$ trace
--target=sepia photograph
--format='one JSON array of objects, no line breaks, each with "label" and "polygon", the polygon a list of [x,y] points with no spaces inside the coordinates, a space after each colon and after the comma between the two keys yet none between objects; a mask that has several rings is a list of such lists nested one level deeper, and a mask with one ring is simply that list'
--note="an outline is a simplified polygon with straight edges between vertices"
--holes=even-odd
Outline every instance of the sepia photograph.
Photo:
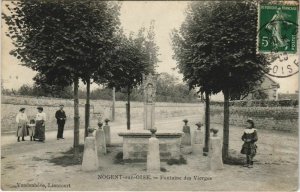
[{"label": "sepia photograph", "polygon": [[299,184],[299,48],[299,0],[247,0],[219,1],[212,0],[180,1],[113,1],[91,0],[1,0],[1,191],[297,191]]}]

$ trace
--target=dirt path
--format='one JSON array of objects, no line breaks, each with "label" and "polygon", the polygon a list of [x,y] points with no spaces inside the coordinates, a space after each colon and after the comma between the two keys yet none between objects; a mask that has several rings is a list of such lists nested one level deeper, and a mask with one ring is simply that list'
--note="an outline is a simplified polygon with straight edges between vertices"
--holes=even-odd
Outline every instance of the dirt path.
[{"label": "dirt path", "polygon": [[[150,174],[151,179],[140,179],[143,175],[147,175],[145,163],[117,164],[113,163],[115,156],[118,152],[122,151],[122,147],[115,147],[109,148],[110,154],[100,157],[99,162],[101,166],[98,171],[89,173],[80,171],[81,165],[69,166],[62,166],[51,163],[51,159],[66,155],[62,153],[69,150],[73,143],[72,136],[73,132],[69,129],[65,134],[66,140],[55,140],[56,132],[47,132],[47,139],[46,143],[32,142],[28,141],[17,143],[15,136],[2,136],[1,173],[1,186],[2,190],[60,190],[64,191],[69,190],[162,190],[241,190],[281,190],[288,191],[297,189],[298,184],[298,136],[293,134],[274,131],[267,131],[259,130],[258,152],[254,168],[250,169],[235,165],[224,165],[224,170],[215,172],[208,170],[208,157],[200,155],[189,154],[184,156],[187,160],[187,165],[168,165],[162,161],[161,166],[168,171],[156,175]],[[242,143],[240,139],[243,129],[239,127],[234,127],[230,126],[230,144],[231,154],[240,157],[239,151]],[[181,118],[173,118],[163,121],[157,122],[158,131],[180,131],[182,127]],[[112,137],[112,143],[117,144],[122,142],[121,138],[117,136],[117,133],[125,130],[125,126],[119,125],[111,123]],[[189,117],[192,130],[195,130],[194,124],[198,121],[198,117]],[[133,124],[133,130],[141,129],[142,124]],[[122,179],[110,175],[122,175]],[[29,184],[35,184],[35,187],[23,186]],[[214,125],[214,127],[221,129],[221,125]],[[173,178],[177,177],[178,180],[169,180]],[[222,130],[220,130],[220,136],[222,136]],[[81,134],[81,144],[83,139]]]}]

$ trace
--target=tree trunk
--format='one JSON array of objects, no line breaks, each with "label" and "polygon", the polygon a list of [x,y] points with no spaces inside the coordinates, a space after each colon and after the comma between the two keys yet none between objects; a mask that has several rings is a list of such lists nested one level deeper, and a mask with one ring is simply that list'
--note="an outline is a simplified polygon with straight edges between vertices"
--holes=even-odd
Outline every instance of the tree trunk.
[{"label": "tree trunk", "polygon": [[112,121],[115,121],[115,87],[113,87],[112,92]]},{"label": "tree trunk", "polygon": [[74,78],[74,142],[73,146],[74,150],[74,157],[76,160],[79,156],[79,125],[80,123],[79,118],[80,120],[79,113],[79,99],[78,90],[79,84],[79,80],[76,76],[76,78]]},{"label": "tree trunk", "polygon": [[223,91],[224,97],[224,117],[223,134],[223,142],[222,155],[223,161],[227,159],[229,154],[228,152],[229,150],[229,91],[230,90],[226,89]]},{"label": "tree trunk", "polygon": [[130,130],[130,93],[131,89],[130,91],[130,86],[128,86],[127,91],[127,130]]},{"label": "tree trunk", "polygon": [[89,136],[88,135],[88,131],[90,116],[90,79],[88,79],[87,82],[86,93],[87,91],[86,96],[85,112],[85,137]]},{"label": "tree trunk", "polygon": [[209,146],[210,130],[210,100],[209,96],[210,97],[208,93],[206,91],[205,94],[205,145],[203,149],[203,155],[208,155],[209,150]]}]

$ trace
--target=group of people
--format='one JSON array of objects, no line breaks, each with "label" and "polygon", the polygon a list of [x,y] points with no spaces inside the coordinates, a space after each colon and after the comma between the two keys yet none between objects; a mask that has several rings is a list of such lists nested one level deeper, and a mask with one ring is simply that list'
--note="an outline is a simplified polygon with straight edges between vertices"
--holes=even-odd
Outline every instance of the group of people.
[{"label": "group of people", "polygon": [[[25,141],[25,137],[28,136],[30,137],[30,141],[38,141],[45,142],[45,130],[46,118],[46,114],[43,110],[43,107],[39,106],[40,107],[37,107],[38,112],[35,117],[36,118],[29,121],[25,112],[25,108],[24,107],[20,108],[19,112],[16,117],[17,127],[17,141],[20,142],[20,138],[22,138],[22,141]],[[64,110],[63,111],[64,105],[60,105],[60,109],[55,113],[55,117],[58,125],[57,140],[62,139],[64,139],[63,135],[65,122],[66,120],[66,114]]]},{"label": "group of people", "polygon": [[[22,139],[22,141],[25,141],[24,136],[30,136],[30,140],[36,140],[44,142],[45,140],[45,131],[46,115],[43,111],[43,107],[37,107],[38,112],[36,115],[35,119],[30,120],[28,125],[28,119],[25,113],[25,108],[21,108],[18,113],[16,117],[16,121],[18,125],[17,132],[17,136],[18,140],[16,141],[20,142],[20,136]],[[253,167],[253,159],[256,154],[257,145],[255,144],[258,139],[256,129],[254,129],[254,121],[248,118],[246,128],[242,136],[244,143],[242,147],[241,153],[246,155],[246,164],[243,166],[251,168]],[[63,135],[66,118],[66,114],[63,109],[65,105],[60,105],[60,109],[55,113],[55,117],[57,121],[58,129],[57,136],[57,140],[64,139]]]}]

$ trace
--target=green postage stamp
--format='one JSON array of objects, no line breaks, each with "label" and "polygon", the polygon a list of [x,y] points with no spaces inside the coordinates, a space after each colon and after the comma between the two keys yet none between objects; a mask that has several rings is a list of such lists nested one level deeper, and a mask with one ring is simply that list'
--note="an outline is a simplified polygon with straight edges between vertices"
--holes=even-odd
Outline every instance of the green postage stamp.
[{"label": "green postage stamp", "polygon": [[261,4],[259,10],[259,17],[258,46],[258,52],[276,52],[297,53],[297,43],[298,21],[298,6],[282,5],[277,5]]}]

